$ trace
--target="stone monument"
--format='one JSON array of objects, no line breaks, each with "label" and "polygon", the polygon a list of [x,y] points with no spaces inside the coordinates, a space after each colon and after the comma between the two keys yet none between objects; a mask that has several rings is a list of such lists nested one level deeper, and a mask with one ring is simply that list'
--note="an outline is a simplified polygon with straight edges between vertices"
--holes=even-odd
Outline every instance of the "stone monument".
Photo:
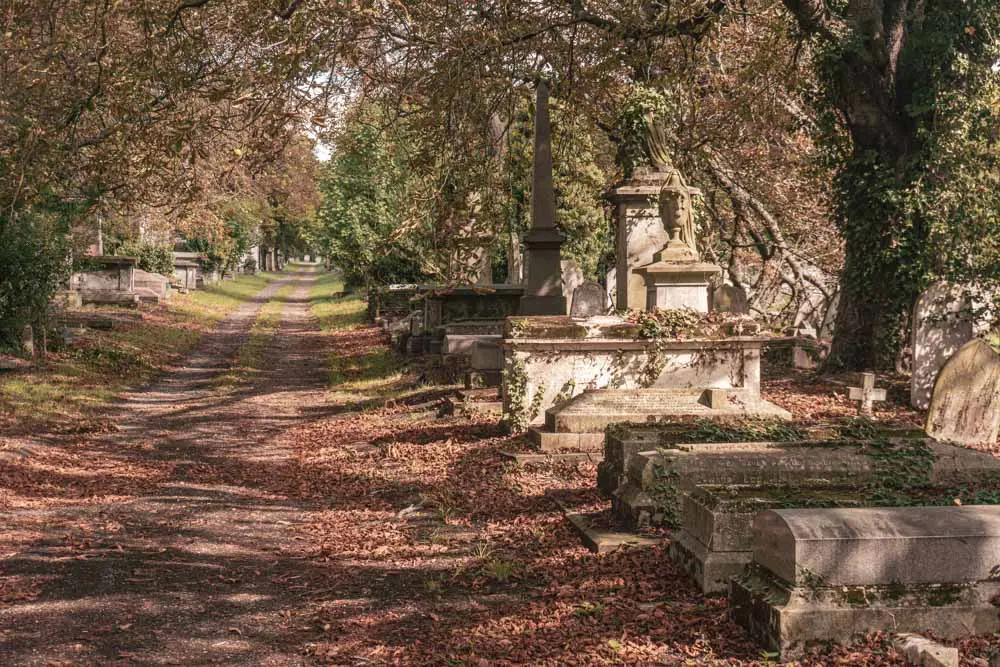
[{"label": "stone monument", "polygon": [[646,310],[685,308],[691,308],[699,312],[709,312],[709,294],[711,279],[721,274],[721,268],[713,264],[701,262],[697,249],[693,219],[692,202],[693,196],[701,192],[696,189],[688,187],[679,170],[673,168],[659,193],[659,214],[669,238],[664,247],[653,255],[651,263],[636,270],[646,280]]},{"label": "stone monument", "polygon": [[566,237],[555,226],[555,196],[552,178],[552,158],[549,113],[549,93],[547,84],[544,80],[539,83],[536,94],[536,101],[532,203],[531,207],[532,227],[524,240],[527,253],[527,277],[523,296],[520,303],[520,314],[525,315],[565,315],[567,311],[566,300],[562,291],[561,247]]}]

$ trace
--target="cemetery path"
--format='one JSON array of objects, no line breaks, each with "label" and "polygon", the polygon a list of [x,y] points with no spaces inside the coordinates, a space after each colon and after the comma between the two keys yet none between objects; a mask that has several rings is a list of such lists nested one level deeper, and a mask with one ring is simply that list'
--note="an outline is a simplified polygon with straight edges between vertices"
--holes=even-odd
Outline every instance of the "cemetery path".
[{"label": "cemetery path", "polygon": [[[607,521],[608,504],[595,489],[596,463],[588,461],[512,466],[500,454],[526,445],[502,433],[495,418],[482,413],[438,417],[437,402],[450,388],[427,384],[443,370],[424,360],[404,360],[390,350],[381,331],[357,321],[363,306],[354,298],[324,297],[319,313],[335,330],[320,331],[310,312],[313,274],[285,274],[218,325],[186,360],[152,385],[128,394],[110,416],[121,429],[111,434],[40,435],[20,448],[0,449],[0,500],[8,508],[0,517],[0,665],[493,665],[727,664],[745,667],[772,664],[729,617],[724,598],[704,598],[666,554],[666,545],[598,554],[587,553],[559,510],[562,505]],[[881,636],[873,636],[858,646],[829,648],[809,664],[903,665]],[[989,637],[967,644],[970,655],[987,656]],[[232,377],[233,360],[239,357],[253,369]],[[816,402],[815,395],[798,393],[801,404]]]},{"label": "cemetery path", "polygon": [[[303,663],[295,613],[308,586],[308,567],[294,547],[294,531],[314,508],[298,498],[296,453],[277,436],[324,402],[326,387],[325,340],[309,314],[309,289],[316,276],[301,272],[278,279],[218,325],[186,360],[151,386],[127,395],[116,411],[120,432],[66,445],[98,451],[105,457],[98,469],[76,471],[104,488],[95,496],[6,513],[0,577],[0,641],[4,665],[35,664],[207,664],[282,665]],[[220,384],[263,306],[280,302],[280,322],[265,351],[263,368],[228,390]],[[52,476],[52,485],[79,480]]]}]

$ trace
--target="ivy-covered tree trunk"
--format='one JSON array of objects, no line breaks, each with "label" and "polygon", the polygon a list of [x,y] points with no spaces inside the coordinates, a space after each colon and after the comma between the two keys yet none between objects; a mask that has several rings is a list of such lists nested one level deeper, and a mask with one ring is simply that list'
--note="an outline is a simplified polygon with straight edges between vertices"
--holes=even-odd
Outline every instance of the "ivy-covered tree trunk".
[{"label": "ivy-covered tree trunk", "polygon": [[822,88],[819,103],[828,120],[825,141],[836,175],[835,205],[838,224],[845,241],[845,262],[841,285],[841,297],[830,360],[833,365],[855,370],[891,368],[906,334],[902,330],[905,314],[929,279],[937,261],[930,229],[946,229],[961,215],[952,210],[940,210],[942,201],[955,201],[956,186],[947,168],[940,168],[942,154],[950,158],[954,147],[941,151],[942,138],[949,130],[948,117],[960,113],[973,87],[972,67],[992,67],[989,31],[998,10],[985,0],[849,0],[835,3],[824,0],[782,0],[805,33],[813,37],[815,60]]}]

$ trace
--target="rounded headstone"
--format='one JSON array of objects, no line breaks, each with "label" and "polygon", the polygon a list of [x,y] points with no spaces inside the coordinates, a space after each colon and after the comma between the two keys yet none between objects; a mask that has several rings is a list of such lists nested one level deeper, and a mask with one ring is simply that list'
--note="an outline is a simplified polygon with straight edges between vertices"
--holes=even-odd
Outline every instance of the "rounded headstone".
[{"label": "rounded headstone", "polygon": [[1000,355],[983,339],[975,339],[964,346],[944,365],[937,377],[926,422],[926,432],[935,439],[966,445],[989,444],[996,442],[1000,425]]}]

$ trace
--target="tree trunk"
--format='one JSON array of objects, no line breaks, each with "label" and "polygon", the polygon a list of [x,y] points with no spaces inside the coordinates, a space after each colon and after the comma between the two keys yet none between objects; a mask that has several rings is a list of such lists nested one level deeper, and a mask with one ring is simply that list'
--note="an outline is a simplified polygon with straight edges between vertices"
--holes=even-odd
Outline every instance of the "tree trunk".
[{"label": "tree trunk", "polygon": [[[920,174],[924,145],[910,103],[916,90],[928,82],[911,80],[901,84],[898,75],[911,30],[919,30],[926,3],[891,0],[849,0],[846,10],[832,11],[826,0],[782,0],[804,32],[817,37],[819,77],[825,83],[825,103],[838,112],[852,143],[839,166],[836,181],[836,215],[845,243],[845,261],[841,281],[841,295],[829,365],[854,370],[893,369],[902,340],[902,323],[921,288],[926,260],[926,226],[912,207],[907,207],[907,191]],[[833,140],[831,150],[838,150]]]}]

